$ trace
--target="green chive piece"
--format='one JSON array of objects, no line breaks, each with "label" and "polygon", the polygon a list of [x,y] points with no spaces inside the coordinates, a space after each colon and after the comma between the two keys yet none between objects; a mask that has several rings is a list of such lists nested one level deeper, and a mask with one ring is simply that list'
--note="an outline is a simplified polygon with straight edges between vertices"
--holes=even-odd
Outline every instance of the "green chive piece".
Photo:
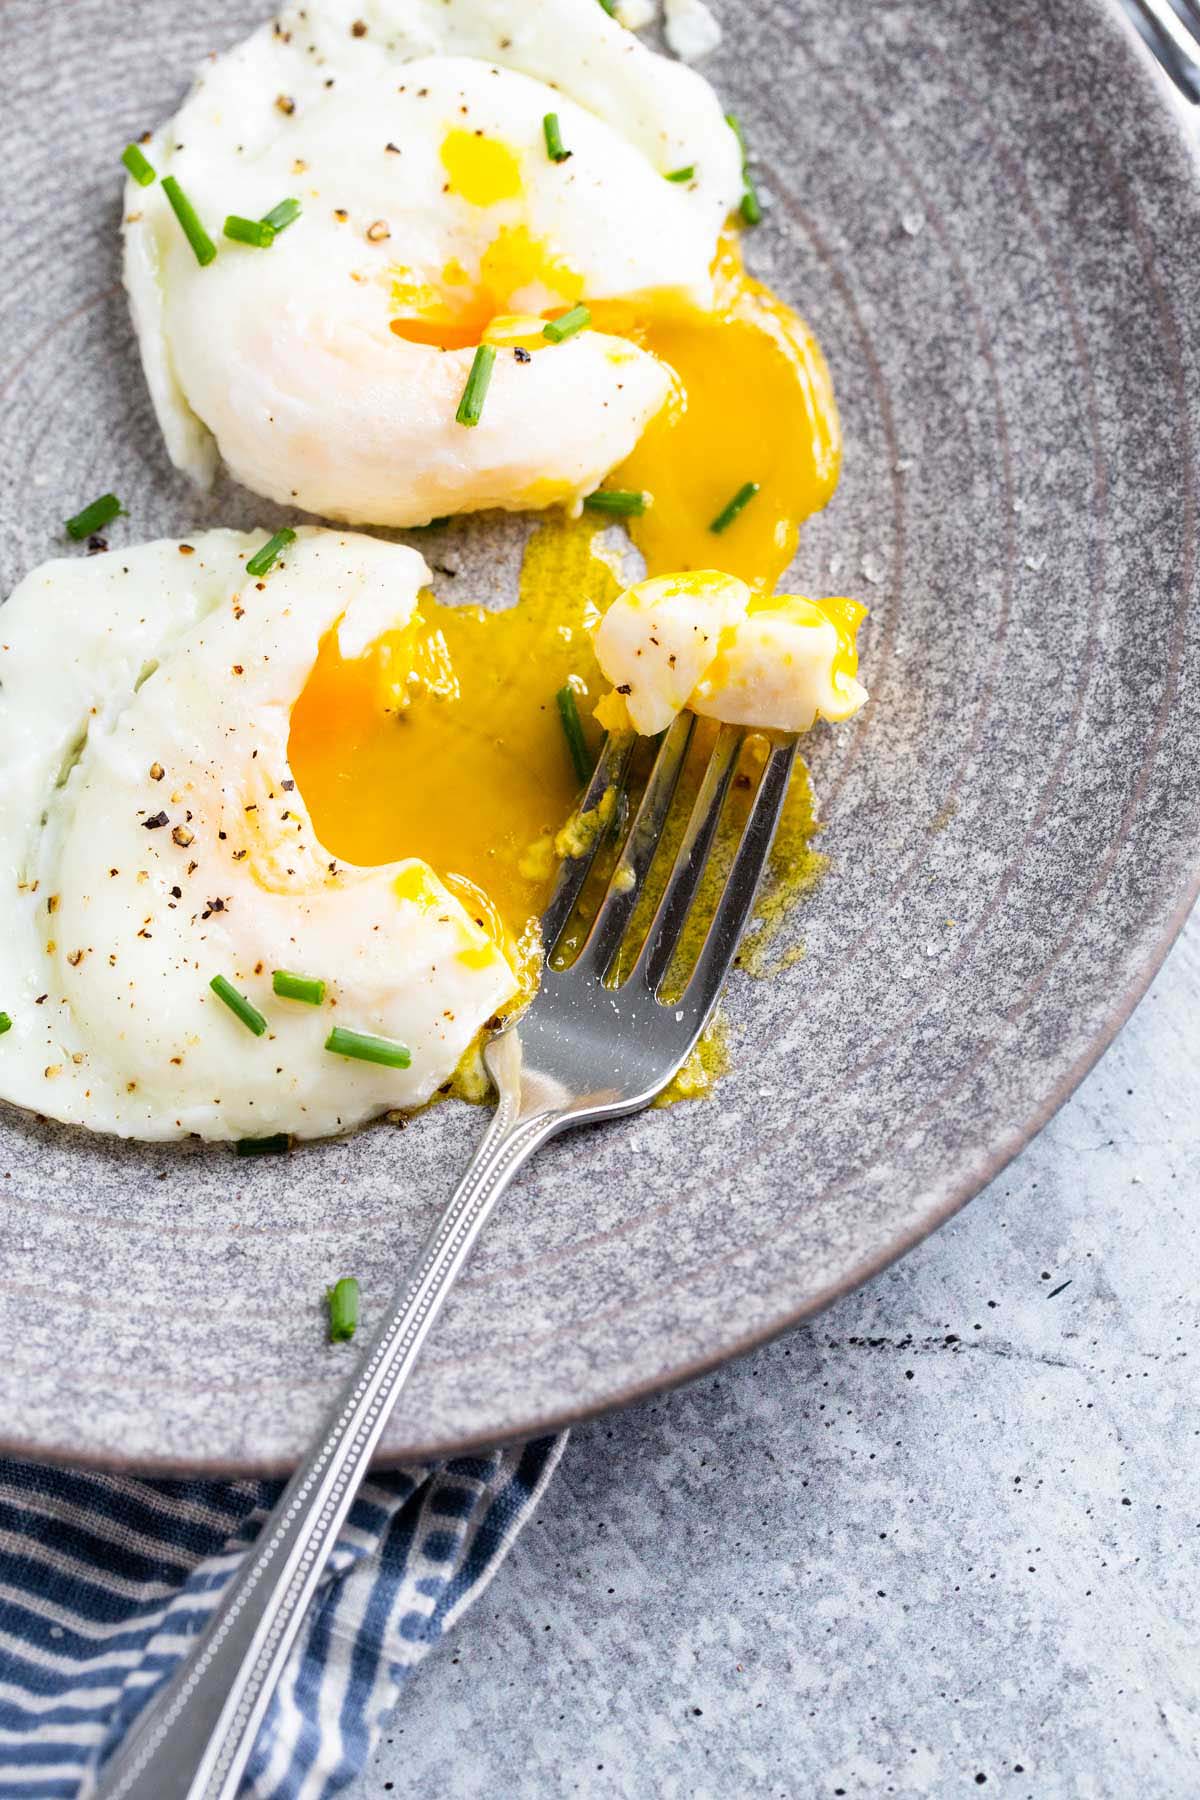
[{"label": "green chive piece", "polygon": [[300,201],[294,198],[285,198],[262,217],[261,223],[268,226],[277,234],[287,228],[300,216],[302,209]]},{"label": "green chive piece", "polygon": [[482,343],[476,350],[471,368],[456,414],[456,421],[461,425],[475,427],[480,420],[496,357],[495,347]]},{"label": "green chive piece", "polygon": [[268,248],[273,245],[276,234],[274,228],[263,221],[252,220],[236,215],[228,215],[225,220],[223,228],[223,235],[231,240],[259,248]]},{"label": "green chive piece", "polygon": [[619,516],[641,516],[647,509],[648,497],[644,491],[613,489],[600,489],[585,497],[584,506],[593,510]]},{"label": "green chive piece", "polygon": [[240,1157],[255,1157],[274,1154],[287,1153],[291,1147],[291,1136],[285,1132],[258,1138],[247,1138],[236,1141],[234,1146],[236,1155]]},{"label": "green chive piece", "polygon": [[9,1015],[5,1012],[0,1012],[0,1035],[7,1033],[12,1027],[12,1021]]},{"label": "green chive piece", "polygon": [[717,534],[724,532],[737,518],[746,506],[760,491],[760,483],[748,480],[735,494],[710,523],[709,530]]},{"label": "green chive piece", "polygon": [[173,176],[167,176],[162,179],[162,189],[200,265],[207,266],[216,258],[217,248],[206,232],[192,204]]},{"label": "green chive piece", "polygon": [[267,1020],[224,976],[219,975],[210,980],[210,988],[248,1029],[256,1036],[261,1036],[267,1031]]},{"label": "green chive piece", "polygon": [[329,1341],[333,1343],[351,1341],[358,1326],[360,1289],[356,1278],[349,1277],[340,1279],[325,1292],[329,1314]]},{"label": "green chive piece", "polygon": [[615,0],[599,0],[599,4],[608,15],[615,18],[616,14],[616,9]]},{"label": "green chive piece", "polygon": [[573,153],[563,145],[558,117],[556,113],[549,113],[544,116],[543,127],[547,153],[550,159],[557,163],[567,160]]},{"label": "green chive piece", "polygon": [[590,324],[591,318],[590,311],[586,305],[579,303],[558,318],[548,321],[543,328],[543,336],[554,343],[560,343],[572,336]]},{"label": "green chive piece", "polygon": [[680,184],[689,182],[695,177],[695,165],[688,165],[666,174],[665,179],[671,182]]},{"label": "green chive piece", "polygon": [[557,693],[556,698],[563,730],[577,779],[582,786],[590,779],[593,764],[588,752],[573,688],[567,683]]},{"label": "green chive piece", "polygon": [[157,177],[155,170],[136,143],[130,142],[121,155],[121,161],[134,180],[142,187],[150,186]]},{"label": "green chive piece", "polygon": [[101,530],[119,516],[126,516],[119,500],[114,494],[109,493],[99,497],[65,522],[65,528],[69,536],[76,541],[82,540]]},{"label": "green chive piece", "polygon": [[346,1057],[400,1069],[410,1067],[411,1055],[407,1046],[395,1041],[336,1027],[330,1033],[325,1043],[325,1050]]},{"label": "green chive piece", "polygon": [[744,222],[749,225],[755,225],[761,221],[762,209],[754,181],[749,169],[749,153],[746,138],[740,121],[735,113],[727,113],[724,118],[738,141],[742,162],[743,192],[739,207],[739,211]]},{"label": "green chive piece", "polygon": [[300,1001],[313,1006],[319,1006],[323,1003],[327,984],[321,979],[307,977],[277,968],[272,975],[273,992],[278,996]]},{"label": "green chive piece", "polygon": [[295,541],[296,533],[293,529],[285,527],[276,532],[247,562],[246,567],[247,573],[256,578],[266,575],[274,564],[281,551]]}]

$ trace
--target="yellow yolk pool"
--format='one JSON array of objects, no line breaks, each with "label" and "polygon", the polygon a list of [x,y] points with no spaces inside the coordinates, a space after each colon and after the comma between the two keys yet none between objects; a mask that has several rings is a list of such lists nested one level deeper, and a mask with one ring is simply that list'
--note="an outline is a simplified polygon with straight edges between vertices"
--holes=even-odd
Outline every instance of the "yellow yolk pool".
[{"label": "yellow yolk pool", "polygon": [[[571,684],[591,750],[601,741],[592,708],[606,689],[592,651],[591,629],[624,583],[594,545],[602,526],[593,513],[574,523],[556,513],[534,530],[526,552],[519,603],[505,612],[439,604],[430,594],[409,626],[380,640],[362,657],[346,659],[330,631],[292,715],[289,760],[319,836],[334,857],[365,866],[412,855],[426,860],[501,942],[516,943],[541,911],[579,792],[555,699],[559,688]],[[644,490],[652,500],[644,514],[625,521],[651,575],[720,567],[769,595],[795,552],[800,522],[827,502],[837,483],[841,435],[829,374],[817,341],[799,316],[744,271],[736,240],[723,240],[715,267],[716,297],[712,313],[612,302],[589,305],[594,328],[631,339],[671,367],[673,396],[606,486]],[[433,284],[394,262],[385,275],[392,333],[446,349],[466,348],[520,326],[519,341],[534,354],[555,354],[534,318],[509,319],[523,290],[539,286],[560,298],[545,319],[587,298],[580,276],[510,213],[502,214],[474,276],[452,261]],[[508,146],[473,132],[455,129],[440,147],[447,192],[483,210],[520,197],[520,160]],[[775,909],[814,877],[821,861],[809,847],[815,829],[807,777],[799,764],[773,857]],[[714,533],[712,523],[747,481],[758,489],[727,529]],[[696,733],[698,754],[716,730],[702,719]],[[851,646],[855,620],[836,618]]]},{"label": "yellow yolk pool", "polygon": [[[321,841],[335,857],[366,866],[413,855],[425,859],[497,936],[518,939],[546,902],[549,871],[528,853],[538,840],[561,829],[579,793],[556,702],[557,691],[570,681],[593,749],[602,735],[591,723],[592,705],[605,686],[592,653],[591,627],[622,585],[613,567],[593,550],[594,522],[556,518],[536,529],[527,548],[518,606],[498,613],[471,606],[443,607],[429,596],[408,628],[381,640],[360,658],[342,658],[335,630],[327,636],[292,714],[288,759]],[[484,896],[495,910],[501,930],[482,908]]]},{"label": "yellow yolk pool", "polygon": [[[800,521],[825,506],[837,485],[842,438],[829,372],[816,338],[798,315],[744,271],[736,241],[727,238],[716,261],[716,306],[709,316],[625,316],[624,331],[671,366],[677,380],[674,396],[606,486],[646,491],[652,498],[646,513],[629,521],[632,538],[645,555],[648,576],[714,566],[770,591],[795,554]],[[759,490],[725,531],[713,533],[711,523],[746,482],[757,482]],[[620,329],[619,309],[593,308],[595,323],[603,329]]]}]

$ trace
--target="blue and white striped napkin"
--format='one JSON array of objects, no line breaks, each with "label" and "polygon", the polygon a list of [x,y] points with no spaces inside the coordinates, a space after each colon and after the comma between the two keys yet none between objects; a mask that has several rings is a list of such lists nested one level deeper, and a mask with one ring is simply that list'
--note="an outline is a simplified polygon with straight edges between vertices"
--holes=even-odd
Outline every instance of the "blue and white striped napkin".
[{"label": "blue and white striped napkin", "polygon": [[[78,1800],[91,1786],[89,1774],[110,1752],[192,1643],[280,1490],[281,1483],[150,1480],[0,1460],[0,1795],[5,1800]],[[409,1672],[488,1584],[539,1500],[565,1444],[565,1435],[427,1468],[379,1474],[361,1489],[272,1703],[240,1792],[244,1800],[325,1800],[358,1775]]]}]

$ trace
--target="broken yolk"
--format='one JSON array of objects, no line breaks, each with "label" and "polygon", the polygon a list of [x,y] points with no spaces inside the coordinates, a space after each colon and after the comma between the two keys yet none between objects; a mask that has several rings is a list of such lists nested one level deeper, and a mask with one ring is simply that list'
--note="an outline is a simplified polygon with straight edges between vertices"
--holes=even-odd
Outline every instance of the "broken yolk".
[{"label": "broken yolk", "polygon": [[[592,749],[601,735],[592,710],[606,686],[592,652],[591,629],[624,582],[593,544],[603,526],[556,515],[535,530],[526,552],[518,605],[507,612],[441,605],[429,595],[405,631],[385,635],[362,658],[343,658],[335,629],[327,636],[292,715],[289,759],[319,837],[336,858],[363,866],[417,856],[430,864],[500,942],[517,942],[545,906],[556,846],[579,795],[556,703],[558,689],[570,684]],[[606,485],[647,493],[647,511],[625,521],[651,575],[719,567],[769,596],[795,552],[800,522],[827,502],[837,484],[841,433],[828,369],[812,332],[794,312],[743,269],[737,241],[722,241],[714,270],[715,305],[705,314],[646,303],[588,302],[594,329],[632,340],[667,363],[674,377],[671,398]],[[432,283],[397,265],[388,270],[391,332],[408,341],[450,349],[477,346],[505,324],[527,326],[534,291],[544,319],[587,297],[580,276],[510,214],[502,215],[473,275],[453,260]],[[496,140],[455,129],[440,150],[448,191],[474,207],[489,208],[520,196],[517,154]],[[791,882],[814,829],[806,780],[797,779],[777,844],[776,878]],[[854,602],[836,604],[842,661],[853,658]],[[746,482],[757,484],[753,497],[720,533],[711,526]]]},{"label": "broken yolk", "polygon": [[502,226],[482,255],[478,279],[473,281],[455,260],[443,268],[441,289],[414,281],[410,271],[397,265],[391,272],[391,303],[398,311],[388,325],[393,334],[408,341],[449,349],[472,347],[483,341],[488,328],[496,318],[510,312],[524,290],[538,286],[560,295],[563,309],[582,295],[583,279],[522,224]]},{"label": "broken yolk", "polygon": [[[518,309],[522,293],[530,289],[549,290],[566,308],[582,296],[583,278],[521,222],[510,219],[499,227],[483,252],[477,275],[472,276],[455,257],[444,266],[438,284],[423,280],[406,267],[396,264],[389,272],[392,333],[408,341],[450,350],[478,346],[493,318]],[[523,190],[520,157],[508,144],[480,133],[456,128],[445,134],[439,156],[447,177],[445,191],[482,210],[519,198]]]},{"label": "broken yolk", "polygon": [[491,899],[504,932],[516,941],[546,904],[549,870],[530,848],[562,826],[579,794],[556,702],[557,691],[570,682],[593,750],[601,737],[590,718],[594,698],[606,687],[591,650],[591,627],[622,586],[617,571],[593,551],[594,521],[548,520],[529,540],[518,606],[498,613],[471,606],[445,607],[425,595],[420,611],[403,631],[385,635],[362,658],[343,658],[334,628],[327,636],[292,713],[288,760],[322,843],[338,859],[367,866],[412,856],[425,859],[489,930],[492,924],[476,903],[479,890]]},{"label": "broken yolk", "polygon": [[[795,553],[800,521],[825,505],[837,484],[842,439],[830,376],[818,343],[804,321],[765,287],[745,273],[736,241],[725,239],[716,261],[716,302],[711,315],[635,316],[618,307],[593,306],[593,322],[602,329],[621,330],[665,361],[676,375],[674,395],[606,485],[647,492],[651,501],[645,513],[629,521],[630,534],[646,559],[648,576],[716,566],[770,592]],[[713,532],[712,523],[745,482],[756,482],[759,490],[723,532]]]}]

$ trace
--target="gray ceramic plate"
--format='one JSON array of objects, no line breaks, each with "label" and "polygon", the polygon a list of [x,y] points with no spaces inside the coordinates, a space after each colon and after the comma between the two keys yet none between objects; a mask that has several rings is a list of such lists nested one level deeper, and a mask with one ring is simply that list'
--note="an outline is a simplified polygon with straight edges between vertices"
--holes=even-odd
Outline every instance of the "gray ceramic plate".
[{"label": "gray ceramic plate", "polygon": [[[802,539],[800,585],[862,594],[873,607],[864,660],[875,702],[859,727],[813,740],[834,871],[792,922],[808,956],[773,983],[735,978],[729,996],[738,1060],[714,1103],[676,1107],[552,1145],[509,1197],[442,1321],[386,1440],[395,1458],[535,1432],[689,1376],[809,1314],[899,1254],[959,1206],[1047,1119],[1141,995],[1192,898],[1200,837],[1200,587],[1195,456],[1200,422],[1200,193],[1196,166],[1141,56],[1114,13],[1082,0],[833,5],[832,0],[723,0],[727,39],[708,71],[746,120],[773,204],[750,257],[814,321],[834,369],[849,445],[840,493]],[[295,1457],[347,1362],[322,1346],[320,1295],[331,1273],[358,1272],[369,1312],[380,1304],[449,1190],[482,1123],[476,1111],[448,1105],[402,1132],[385,1127],[278,1162],[239,1163],[224,1151],[116,1146],[7,1114],[0,1121],[0,1440],[32,1452],[166,1466],[250,1469]],[[131,134],[172,110],[201,54],[230,44],[258,17],[252,0],[157,0],[152,6],[7,0],[2,155],[16,199],[4,216],[0,326],[4,420],[0,526],[4,585],[61,546],[59,521],[94,492],[117,488],[141,537],[279,518],[233,487],[201,499],[168,470],[144,391],[118,282],[116,153]],[[512,598],[513,545],[489,566],[479,525],[446,540],[472,598]]]}]

